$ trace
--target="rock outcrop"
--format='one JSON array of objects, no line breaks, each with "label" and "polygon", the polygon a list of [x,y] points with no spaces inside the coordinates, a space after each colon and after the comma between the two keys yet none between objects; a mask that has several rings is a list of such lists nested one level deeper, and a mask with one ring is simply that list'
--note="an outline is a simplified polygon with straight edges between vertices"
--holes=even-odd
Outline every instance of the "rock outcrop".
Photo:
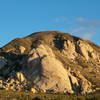
[{"label": "rock outcrop", "polygon": [[89,93],[93,92],[95,88],[99,88],[100,86],[100,47],[96,45],[89,41],[81,39],[81,38],[70,35],[66,33],[63,33],[55,31],[48,31],[46,32],[41,32],[35,33],[24,38],[14,40],[5,46],[0,49],[0,75],[1,79],[0,84],[0,88],[3,89],[9,90],[10,89],[16,91],[31,91],[34,93],[40,92],[47,93],[83,93],[81,94]]}]

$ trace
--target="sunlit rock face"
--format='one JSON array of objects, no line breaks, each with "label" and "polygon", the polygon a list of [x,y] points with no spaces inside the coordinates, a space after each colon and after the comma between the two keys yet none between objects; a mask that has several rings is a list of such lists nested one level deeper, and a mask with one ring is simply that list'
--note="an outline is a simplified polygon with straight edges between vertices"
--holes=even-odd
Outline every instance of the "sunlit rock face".
[{"label": "sunlit rock face", "polygon": [[99,56],[98,55],[96,52],[89,44],[82,41],[78,41],[78,44],[77,45],[79,49],[80,54],[86,58],[86,60],[89,60],[90,58],[94,59],[98,59]]},{"label": "sunlit rock face", "polygon": [[25,51],[25,47],[21,46],[19,48],[22,55]]},{"label": "sunlit rock face", "polygon": [[14,40],[5,46],[0,49],[0,78],[2,82],[0,83],[0,87],[7,90],[12,89],[10,90],[19,91],[31,91],[34,93],[40,92],[47,93],[76,93],[74,94],[80,93],[84,94],[86,93],[90,93],[94,91],[93,88],[100,88],[100,47],[96,45],[89,41],[81,39],[81,38],[70,35],[69,34],[56,31],[47,31],[43,32],[40,32],[34,33],[28,36],[23,38],[19,38]]},{"label": "sunlit rock face", "polygon": [[[33,66],[33,70],[31,69],[31,76],[29,72],[28,74],[28,77],[32,76],[31,77],[31,79],[34,79],[32,80],[35,85],[36,88],[42,90],[47,90],[51,89],[55,92],[63,92],[65,90],[69,92],[73,93],[73,92],[70,82],[67,70],[65,69],[64,69],[63,65],[60,61],[55,58],[55,56],[50,48],[47,46],[40,45],[37,49],[32,50],[31,54],[33,54],[31,58],[29,57],[28,67],[29,71],[31,66],[32,69]],[[35,76],[36,75],[38,76]]]}]

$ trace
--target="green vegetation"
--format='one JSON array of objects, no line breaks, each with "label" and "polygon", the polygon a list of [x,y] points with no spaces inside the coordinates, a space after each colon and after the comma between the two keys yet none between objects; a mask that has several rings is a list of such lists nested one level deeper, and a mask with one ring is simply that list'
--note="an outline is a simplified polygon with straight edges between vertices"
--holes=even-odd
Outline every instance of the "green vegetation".
[{"label": "green vegetation", "polygon": [[98,93],[87,95],[81,96],[83,95],[73,95],[59,94],[41,94],[43,93],[38,94],[34,94],[30,92],[20,92],[6,91],[0,91],[0,100],[100,100],[100,93]]}]

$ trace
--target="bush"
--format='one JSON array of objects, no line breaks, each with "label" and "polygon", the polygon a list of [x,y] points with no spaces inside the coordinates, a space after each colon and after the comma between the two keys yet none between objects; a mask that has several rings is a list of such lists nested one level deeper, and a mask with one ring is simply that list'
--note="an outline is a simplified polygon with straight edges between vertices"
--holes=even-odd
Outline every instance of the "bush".
[{"label": "bush", "polygon": [[32,100],[42,100],[38,97],[36,97]]}]

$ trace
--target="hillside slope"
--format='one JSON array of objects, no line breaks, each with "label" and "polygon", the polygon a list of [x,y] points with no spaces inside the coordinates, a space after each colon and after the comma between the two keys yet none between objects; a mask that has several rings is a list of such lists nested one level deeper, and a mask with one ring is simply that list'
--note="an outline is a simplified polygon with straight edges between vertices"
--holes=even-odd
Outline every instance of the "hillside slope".
[{"label": "hillside slope", "polygon": [[58,92],[69,93],[89,93],[94,91],[94,89],[99,89],[100,87],[100,47],[91,42],[87,40],[81,39],[81,38],[70,35],[69,34],[56,31],[43,31],[45,32],[40,32],[34,33],[26,37],[22,38],[18,38],[12,41],[0,49],[0,76],[1,80],[0,84],[0,88],[8,90],[11,89],[16,91],[27,90],[31,90],[35,93],[36,92],[47,92],[54,93]]}]

